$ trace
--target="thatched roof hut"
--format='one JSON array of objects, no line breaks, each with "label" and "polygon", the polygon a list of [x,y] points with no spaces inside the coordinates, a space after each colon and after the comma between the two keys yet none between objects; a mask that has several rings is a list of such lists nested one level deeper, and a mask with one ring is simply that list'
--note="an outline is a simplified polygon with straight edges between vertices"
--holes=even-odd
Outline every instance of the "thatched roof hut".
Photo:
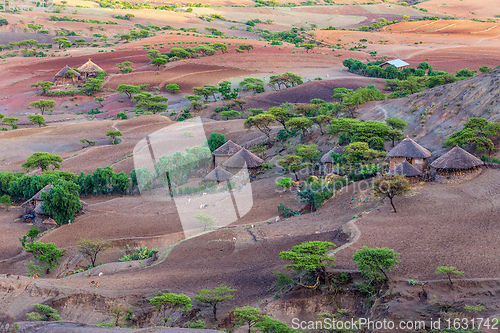
[{"label": "thatched roof hut", "polygon": [[224,169],[220,166],[217,166],[216,168],[209,173],[204,177],[204,181],[212,181],[221,182],[229,180],[233,177],[233,174],[232,174]]},{"label": "thatched roof hut", "polygon": [[450,170],[463,170],[472,169],[484,165],[484,162],[479,159],[458,146],[456,146],[448,152],[437,159],[430,166],[435,169]]},{"label": "thatched roof hut", "polygon": [[431,155],[430,151],[426,149],[408,137],[407,137],[402,141],[387,154],[386,157],[398,157],[419,158],[429,158]]},{"label": "thatched roof hut", "polygon": [[244,148],[236,144],[233,141],[229,140],[228,141],[212,152],[212,154],[214,157],[214,164],[217,166],[221,165],[231,156],[240,151],[240,150]]},{"label": "thatched roof hut", "polygon": [[344,147],[338,145],[323,155],[320,160],[320,163],[324,164],[325,163],[333,163],[333,162],[330,155],[333,151],[333,153],[341,154],[341,156],[344,152]]},{"label": "thatched roof hut", "polygon": [[39,191],[32,197],[28,200],[21,204],[21,207],[25,207],[26,209],[26,213],[32,213],[35,208],[38,204],[38,203],[42,201],[41,196],[42,193],[46,192],[48,193],[53,186],[52,184],[48,184]]},{"label": "thatched roof hut", "polygon": [[56,85],[72,84],[76,84],[80,76],[79,72],[72,68],[67,65],[61,69],[54,77],[54,81]]},{"label": "thatched roof hut", "polygon": [[95,76],[97,72],[102,71],[104,70],[89,59],[86,63],[79,67],[78,70],[83,76],[87,77],[91,76]]},{"label": "thatched roof hut", "polygon": [[242,149],[233,155],[226,161],[221,165],[227,168],[234,169],[240,169],[246,166],[249,169],[257,168],[261,166],[264,161],[260,158],[254,154],[250,152],[243,147]]},{"label": "thatched roof hut", "polygon": [[394,169],[394,168],[405,160],[411,164],[421,172],[427,169],[427,159],[431,156],[431,152],[420,145],[413,140],[407,137],[402,141],[385,156],[390,159],[390,169]]},{"label": "thatched roof hut", "polygon": [[406,161],[403,161],[403,162],[399,164],[393,169],[389,171],[389,174],[394,175],[402,175],[408,177],[415,177],[420,175],[421,173],[419,170],[412,165]]},{"label": "thatched roof hut", "polygon": [[482,170],[481,166],[485,164],[482,161],[458,146],[455,146],[454,148],[434,161],[431,166],[436,172],[435,179],[437,182],[444,183],[459,183],[473,178],[480,174]]}]

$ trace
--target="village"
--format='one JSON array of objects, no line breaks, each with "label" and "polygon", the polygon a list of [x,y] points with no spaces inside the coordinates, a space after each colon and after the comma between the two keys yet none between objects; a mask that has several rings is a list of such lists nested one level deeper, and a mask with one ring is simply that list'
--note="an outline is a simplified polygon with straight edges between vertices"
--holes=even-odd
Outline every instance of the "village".
[{"label": "village", "polygon": [[[234,1],[178,4],[71,0],[52,3],[8,2],[0,5],[0,227],[0,332],[146,332],[320,333],[335,332],[496,333],[500,318],[500,259],[498,255],[500,190],[500,79],[497,8],[485,1],[453,0],[449,3],[384,1],[360,4],[350,0],[309,2]],[[415,322],[415,329],[336,329],[325,325],[331,320],[359,323],[365,319],[375,323]],[[441,329],[432,326],[435,321],[460,325]],[[466,325],[483,317],[481,327]]]}]

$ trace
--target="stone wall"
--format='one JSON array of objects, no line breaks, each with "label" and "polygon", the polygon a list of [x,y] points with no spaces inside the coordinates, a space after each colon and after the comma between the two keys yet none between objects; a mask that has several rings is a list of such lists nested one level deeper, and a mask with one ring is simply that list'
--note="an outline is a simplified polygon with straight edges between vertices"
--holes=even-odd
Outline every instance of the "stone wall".
[{"label": "stone wall", "polygon": [[442,174],[436,173],[435,177],[435,181],[439,183],[448,184],[458,184],[472,179],[476,177],[482,172],[482,168],[480,167],[469,172],[465,171],[459,172],[459,171],[447,174],[446,175]]}]

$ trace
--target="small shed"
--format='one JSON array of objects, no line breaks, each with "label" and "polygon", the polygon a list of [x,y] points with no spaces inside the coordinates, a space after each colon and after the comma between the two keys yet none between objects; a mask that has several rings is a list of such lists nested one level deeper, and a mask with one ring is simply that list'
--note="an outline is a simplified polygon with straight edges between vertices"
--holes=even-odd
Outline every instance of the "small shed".
[{"label": "small shed", "polygon": [[479,159],[458,146],[455,146],[454,148],[431,163],[431,167],[435,173],[435,181],[442,183],[458,183],[475,178],[477,176],[481,173],[484,162]]},{"label": "small shed", "polygon": [[25,214],[34,214],[35,210],[36,207],[40,205],[43,200],[41,198],[41,194],[45,192],[47,192],[48,193],[53,186],[52,184],[48,184],[39,191],[32,197],[21,205],[25,210]]},{"label": "small shed", "polygon": [[331,158],[331,153],[335,153],[343,155],[344,151],[344,147],[337,145],[337,146],[330,150],[321,157],[320,162],[322,170],[322,173],[326,175],[327,174],[334,172],[333,167],[334,164]]},{"label": "small shed", "polygon": [[402,69],[408,67],[410,64],[400,59],[395,59],[383,63],[381,64],[380,65],[381,68],[385,68],[390,65],[392,65],[399,69]]},{"label": "small shed", "polygon": [[233,176],[234,175],[230,173],[220,166],[217,166],[217,167],[205,176],[203,180],[207,182],[214,182],[214,181],[218,183],[230,180]]},{"label": "small shed", "polygon": [[421,146],[413,140],[407,137],[390,151],[386,156],[390,161],[390,165],[389,169],[393,169],[405,160],[416,168],[422,173],[427,167],[427,160],[431,155],[430,151]]},{"label": "small shed", "polygon": [[422,173],[416,168],[408,162],[406,160],[396,166],[395,168],[390,170],[389,173],[391,175],[400,175],[404,176],[409,179],[410,184],[414,184],[418,182],[419,181],[419,177]]},{"label": "small shed", "polygon": [[254,154],[250,152],[244,148],[243,148],[233,155],[221,165],[230,171],[234,170],[236,172],[245,167],[248,169],[256,169],[260,167],[264,161],[260,158]]},{"label": "small shed", "polygon": [[217,166],[221,165],[226,161],[233,155],[242,149],[244,148],[236,144],[233,141],[229,140],[228,141],[212,152],[212,153],[214,160],[214,165]]},{"label": "small shed", "polygon": [[82,76],[86,79],[90,77],[94,79],[97,75],[97,72],[102,71],[104,70],[89,59],[85,64],[78,68],[78,70]]},{"label": "small shed", "polygon": [[80,77],[80,73],[76,70],[67,65],[61,69],[54,77],[54,81],[56,85],[73,85],[77,84]]}]

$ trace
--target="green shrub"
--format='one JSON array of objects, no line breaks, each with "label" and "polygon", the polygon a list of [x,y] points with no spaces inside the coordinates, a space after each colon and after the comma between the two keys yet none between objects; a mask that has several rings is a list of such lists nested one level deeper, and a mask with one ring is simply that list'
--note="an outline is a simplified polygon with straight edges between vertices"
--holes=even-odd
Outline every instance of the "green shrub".
[{"label": "green shrub", "polygon": [[294,216],[303,214],[301,212],[287,207],[281,203],[280,204],[278,207],[278,209],[279,215],[280,215],[286,218],[287,218]]},{"label": "green shrub", "polygon": [[[136,247],[133,251],[128,254],[124,254],[124,256],[117,261],[121,262],[130,261],[148,259],[146,258],[151,258],[156,250],[157,249],[150,249],[146,247],[140,248],[141,247]],[[127,244],[127,251],[131,251],[130,250]]]}]

